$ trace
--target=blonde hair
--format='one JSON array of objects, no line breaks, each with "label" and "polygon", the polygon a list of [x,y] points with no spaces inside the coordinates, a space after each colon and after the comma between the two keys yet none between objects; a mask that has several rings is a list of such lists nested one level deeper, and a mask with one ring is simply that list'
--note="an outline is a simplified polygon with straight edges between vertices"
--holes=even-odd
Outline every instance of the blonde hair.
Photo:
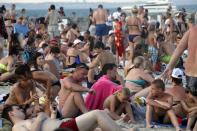
[{"label": "blonde hair", "polygon": [[145,60],[143,56],[137,56],[136,58],[135,56],[133,63],[135,68],[140,68],[138,67],[142,66],[145,61]]},{"label": "blonde hair", "polygon": [[118,94],[122,94],[124,96],[131,96],[131,93],[129,89],[127,88],[122,88],[122,89],[115,93],[114,95],[117,96]]},{"label": "blonde hair", "polygon": [[137,6],[134,6],[132,9],[132,14],[136,15],[138,13],[138,9]]}]

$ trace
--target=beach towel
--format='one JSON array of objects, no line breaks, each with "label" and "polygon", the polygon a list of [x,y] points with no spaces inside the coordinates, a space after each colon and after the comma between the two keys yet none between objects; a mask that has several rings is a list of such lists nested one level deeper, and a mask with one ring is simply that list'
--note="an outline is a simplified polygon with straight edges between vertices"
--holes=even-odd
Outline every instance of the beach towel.
[{"label": "beach towel", "polygon": [[119,85],[118,85],[110,80],[108,77],[108,76],[105,75],[101,77],[92,87],[93,91],[94,89],[96,93],[96,95],[88,94],[85,100],[86,107],[90,110],[98,109],[102,110],[103,109],[103,105],[104,101],[107,97],[111,95],[115,92],[121,89],[123,87]]}]

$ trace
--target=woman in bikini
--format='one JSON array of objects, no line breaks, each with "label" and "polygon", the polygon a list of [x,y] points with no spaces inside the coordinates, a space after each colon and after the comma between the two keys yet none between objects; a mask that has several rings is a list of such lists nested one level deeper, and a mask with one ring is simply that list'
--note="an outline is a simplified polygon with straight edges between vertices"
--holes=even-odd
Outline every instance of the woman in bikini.
[{"label": "woman in bikini", "polygon": [[[128,37],[129,41],[129,45],[131,49],[131,53],[134,49],[134,45],[136,44],[137,37],[139,39],[141,35],[141,22],[140,18],[137,17],[138,11],[137,7],[135,6],[132,10],[132,12],[133,16],[129,16],[127,19],[127,27],[129,35]],[[133,58],[133,56],[130,57]]]},{"label": "woman in bikini", "polygon": [[135,58],[133,62],[133,65],[131,66],[125,79],[125,86],[131,90],[132,92],[135,91],[133,92],[138,92],[147,86],[147,84],[152,82],[154,79],[151,75],[147,73],[144,69],[145,60],[144,57],[140,56],[139,56]]},{"label": "woman in bikini", "polygon": [[0,80],[1,82],[4,81],[11,79],[14,75],[14,72],[17,61],[17,58],[19,54],[20,42],[18,40],[18,35],[19,35],[17,32],[16,34],[12,34],[11,36],[11,40],[9,44],[8,56],[3,57],[0,61]]},{"label": "woman in bikini", "polygon": [[[60,84],[59,81],[55,75],[50,72],[46,70],[44,70],[43,65],[45,64],[44,57],[42,53],[36,52],[36,53],[32,60],[28,63],[30,66],[30,67],[32,74],[33,79],[41,83],[42,84],[44,85],[42,86],[40,86],[42,91],[46,91],[46,89],[49,94],[52,94],[52,98],[53,98],[58,95],[56,94],[58,93],[60,88]],[[38,85],[39,87],[39,84]],[[42,88],[43,87],[45,88]]]}]

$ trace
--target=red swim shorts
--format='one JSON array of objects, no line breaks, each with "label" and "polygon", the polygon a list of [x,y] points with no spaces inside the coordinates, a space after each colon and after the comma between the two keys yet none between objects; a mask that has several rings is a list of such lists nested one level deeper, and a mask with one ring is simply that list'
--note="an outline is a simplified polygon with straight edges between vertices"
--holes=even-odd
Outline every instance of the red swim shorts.
[{"label": "red swim shorts", "polygon": [[72,119],[65,122],[62,122],[59,128],[68,128],[72,130],[73,131],[79,131],[78,126],[77,128],[76,120],[74,119]]}]

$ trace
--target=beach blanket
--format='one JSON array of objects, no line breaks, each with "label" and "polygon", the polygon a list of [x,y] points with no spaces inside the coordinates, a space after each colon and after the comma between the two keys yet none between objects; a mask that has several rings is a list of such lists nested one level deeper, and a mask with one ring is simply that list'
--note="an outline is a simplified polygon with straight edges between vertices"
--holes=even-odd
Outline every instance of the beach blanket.
[{"label": "beach blanket", "polygon": [[94,89],[96,93],[96,95],[88,94],[85,100],[86,107],[90,110],[98,109],[102,110],[103,109],[103,105],[104,101],[107,97],[111,95],[115,92],[121,89],[123,87],[119,85],[118,85],[110,80],[106,75],[102,76],[92,87],[93,91]]}]

